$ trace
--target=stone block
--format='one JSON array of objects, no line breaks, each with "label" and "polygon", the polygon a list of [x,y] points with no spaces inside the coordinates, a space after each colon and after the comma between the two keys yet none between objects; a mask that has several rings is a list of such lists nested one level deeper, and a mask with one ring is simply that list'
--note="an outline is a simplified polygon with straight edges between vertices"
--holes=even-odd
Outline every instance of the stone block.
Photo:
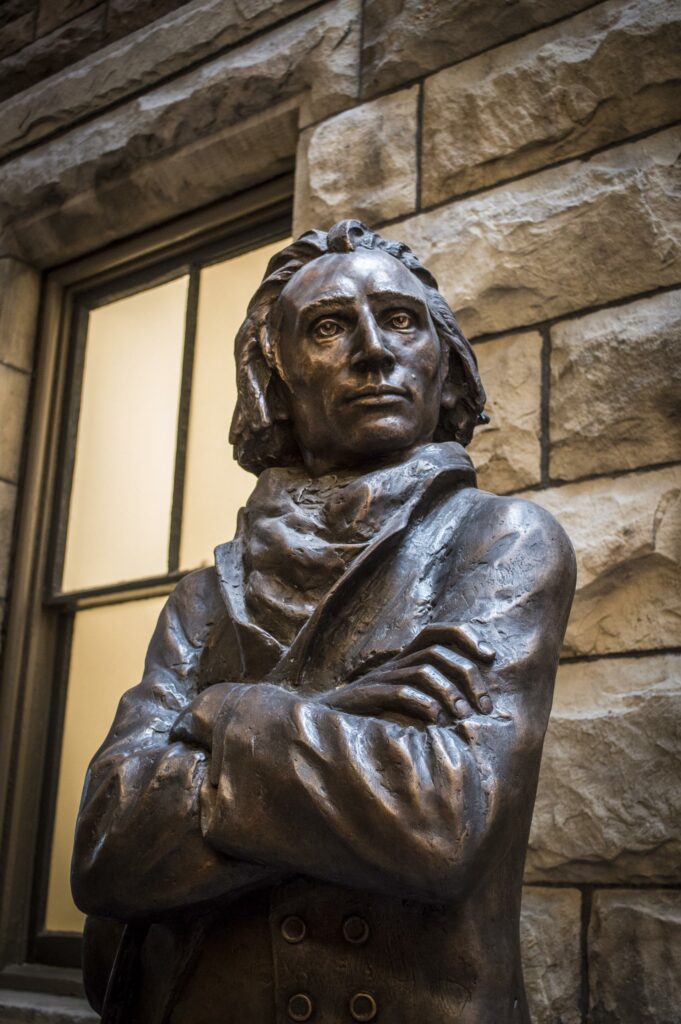
[{"label": "stone block", "polygon": [[28,371],[31,369],[40,295],[40,281],[38,273],[31,267],[19,261],[11,259],[0,259],[0,361]]},{"label": "stone block", "polygon": [[365,95],[370,96],[438,69],[456,63],[501,43],[590,6],[592,0],[516,0],[512,3],[499,3],[494,0],[366,0],[363,45],[363,82]]},{"label": "stone block", "polygon": [[87,250],[273,178],[293,168],[299,120],[324,117],[352,101],[356,92],[357,0],[340,0],[292,20],[272,34],[266,34],[30,151],[5,164],[0,220],[0,244],[6,251],[43,266],[68,259]]},{"label": "stone block", "polygon": [[69,996],[48,994],[39,992],[19,991],[0,989],[0,1019],[3,1024],[95,1024],[101,1019],[88,1005],[84,999]]},{"label": "stone block", "polygon": [[10,22],[27,13],[34,14],[39,0],[4,0],[0,5],[0,27],[4,26]]},{"label": "stone block", "polygon": [[541,360],[542,338],[537,332],[513,335],[474,346],[481,375],[488,398],[486,410],[490,416],[490,424],[476,429],[469,451],[478,472],[478,486],[499,493],[520,489],[539,483],[541,476],[540,422],[541,418]]},{"label": "stone block", "polygon": [[370,223],[393,218],[414,210],[416,203],[416,150],[418,89],[414,87],[359,106],[339,114],[302,134],[298,152],[294,228],[294,235],[313,227],[328,227],[349,215]]},{"label": "stone block", "polygon": [[576,549],[578,572],[576,593],[565,639],[565,654],[586,655],[654,649],[681,645],[681,465],[651,472],[594,480],[536,492],[531,498],[553,513],[564,526]]},{"label": "stone block", "polygon": [[54,31],[37,39],[0,63],[0,101],[20,92],[56,73],[66,66],[84,58],[102,45],[104,28],[105,4],[101,3],[83,15],[63,25]]},{"label": "stone block", "polygon": [[678,884],[681,879],[681,791],[678,782],[681,759],[681,656],[668,654],[642,658],[603,659],[560,665],[552,713],[546,739],[526,865],[526,880],[575,883]]},{"label": "stone block", "polygon": [[581,984],[581,893],[577,890],[525,886],[523,892],[520,931],[524,975],[532,1024],[581,1024],[580,1000]]},{"label": "stone block", "polygon": [[681,107],[681,80],[678,74],[678,54],[681,49],[681,19],[677,8],[666,0],[610,0],[571,19],[440,72],[424,82],[422,185],[424,205],[440,202],[453,195],[476,190],[654,128],[674,123]]},{"label": "stone block", "polygon": [[69,21],[78,17],[97,5],[100,0],[40,0],[40,4],[37,22],[37,35],[41,36],[49,33]]},{"label": "stone block", "polygon": [[14,514],[16,499],[16,485],[0,480],[0,598],[6,597],[12,544],[14,520]]},{"label": "stone block", "polygon": [[[66,68],[48,82],[40,82],[0,106],[0,155],[12,152],[95,114],[100,110],[139,92],[247,39],[252,34],[266,30],[269,26],[310,6],[313,0],[195,0],[171,14],[154,22],[153,29],[134,33],[95,52],[88,60]],[[336,37],[334,41],[346,63],[346,72],[352,68],[354,75],[349,97],[355,98],[358,72],[358,59]],[[320,80],[317,84],[318,91],[328,85],[332,94],[337,92],[337,82]]]},{"label": "stone block", "polygon": [[189,0],[109,0],[107,23],[107,40],[113,40],[144,27],[167,14],[173,12],[186,4]]},{"label": "stone block", "polygon": [[589,930],[590,1021],[594,1024],[679,1024],[681,1009],[681,972],[679,968],[679,951],[681,947],[681,891],[636,891],[609,890],[595,893]]},{"label": "stone block", "polygon": [[444,293],[470,338],[488,332],[505,331],[679,282],[681,278],[681,226],[677,214],[681,129],[675,127],[643,140],[603,152],[586,161],[572,162],[408,219],[391,228],[390,235],[404,239],[437,276]]},{"label": "stone block", "polygon": [[2,412],[0,419],[0,477],[16,482],[18,476],[23,443],[30,379],[24,372],[0,364],[0,408]]},{"label": "stone block", "polygon": [[[0,58],[7,57],[29,44],[33,40],[34,18],[33,13],[27,12],[0,26]],[[3,66],[0,65],[0,73]]]},{"label": "stone block", "polygon": [[627,305],[612,308],[554,326],[551,335],[550,442],[550,474],[553,479],[564,479],[678,460],[681,446],[681,291],[673,291]]}]

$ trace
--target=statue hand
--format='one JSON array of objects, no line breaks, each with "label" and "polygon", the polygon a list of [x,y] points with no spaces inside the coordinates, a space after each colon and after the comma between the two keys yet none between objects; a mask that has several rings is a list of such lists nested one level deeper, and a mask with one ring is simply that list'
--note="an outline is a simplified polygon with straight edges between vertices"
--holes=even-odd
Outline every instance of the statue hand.
[{"label": "statue hand", "polygon": [[172,741],[179,741],[203,747],[208,751],[212,751],[213,739],[213,732],[216,720],[227,696],[234,691],[235,687],[244,684],[226,683],[220,683],[208,687],[195,697],[183,710],[177,718],[171,730],[169,738]]},{"label": "statue hand", "polygon": [[476,711],[488,715],[493,708],[479,665],[493,662],[496,654],[489,645],[479,639],[471,627],[446,624],[434,624],[425,628],[400,656],[367,673],[351,683],[322,695],[319,699],[328,705],[350,713],[374,715],[392,711],[432,724],[443,719],[450,721],[464,718]]}]

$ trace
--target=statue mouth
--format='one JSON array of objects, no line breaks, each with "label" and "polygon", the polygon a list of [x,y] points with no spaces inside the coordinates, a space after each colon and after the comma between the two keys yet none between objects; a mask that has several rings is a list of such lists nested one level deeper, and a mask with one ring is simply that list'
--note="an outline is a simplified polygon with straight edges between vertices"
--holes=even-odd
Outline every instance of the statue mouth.
[{"label": "statue mouth", "polygon": [[353,404],[389,404],[399,400],[404,400],[409,398],[409,393],[407,389],[398,385],[382,384],[368,384],[356,390],[348,396],[347,401]]}]

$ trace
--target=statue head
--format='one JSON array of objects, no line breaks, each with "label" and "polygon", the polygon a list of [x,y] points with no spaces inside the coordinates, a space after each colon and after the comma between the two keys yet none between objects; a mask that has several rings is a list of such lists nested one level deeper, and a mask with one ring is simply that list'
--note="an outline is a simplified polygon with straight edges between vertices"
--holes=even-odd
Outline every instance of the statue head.
[{"label": "statue head", "polygon": [[230,434],[238,462],[256,474],[268,467],[304,464],[314,473],[395,456],[425,442],[454,440],[467,445],[477,424],[486,422],[484,393],[473,352],[433,277],[404,243],[388,241],[359,222],[346,219],[327,232],[309,231],[274,256],[269,262],[263,281],[254,295],[236,341],[238,399]]}]

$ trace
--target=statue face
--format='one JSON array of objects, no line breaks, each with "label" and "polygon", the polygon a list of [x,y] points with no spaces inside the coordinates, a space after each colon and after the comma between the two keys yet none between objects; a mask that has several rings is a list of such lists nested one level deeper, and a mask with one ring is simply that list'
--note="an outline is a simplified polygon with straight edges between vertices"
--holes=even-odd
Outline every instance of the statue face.
[{"label": "statue face", "polygon": [[418,279],[393,257],[381,251],[361,250],[346,254],[328,254],[303,267],[287,284],[279,299],[280,329],[279,362],[288,397],[295,433],[309,470],[317,473],[394,454],[432,439],[439,416],[445,367],[440,342],[427,307],[425,292]]}]

